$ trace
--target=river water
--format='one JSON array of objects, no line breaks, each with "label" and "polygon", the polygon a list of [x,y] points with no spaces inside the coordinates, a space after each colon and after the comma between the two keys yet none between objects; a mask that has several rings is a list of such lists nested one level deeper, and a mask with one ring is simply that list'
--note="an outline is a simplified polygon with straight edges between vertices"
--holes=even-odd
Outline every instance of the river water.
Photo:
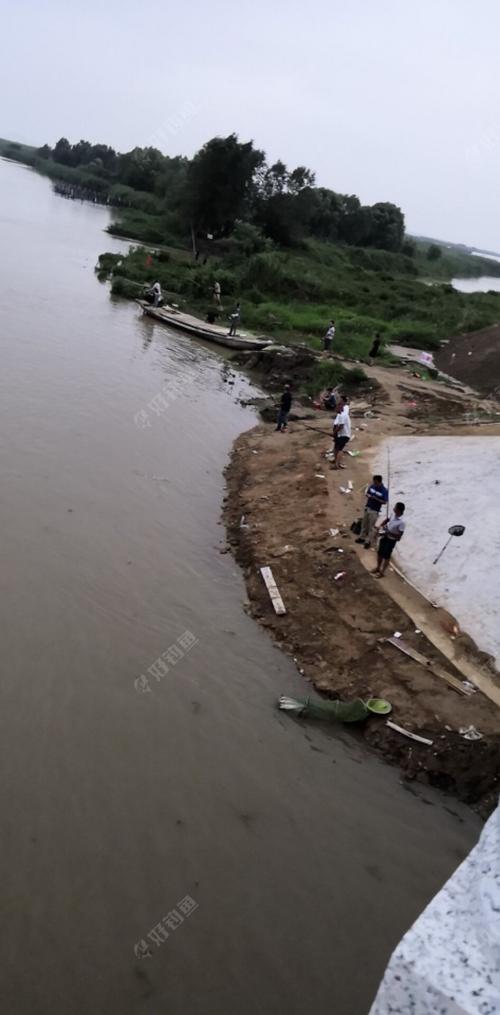
[{"label": "river water", "polygon": [[[0,785],[2,808],[2,1010],[13,1015],[269,1015],[362,1015],[367,1009],[392,946],[477,838],[479,823],[467,810],[425,789],[420,796],[403,790],[397,772],[372,757],[350,736],[292,722],[273,709],[278,693],[304,694],[309,687],[243,610],[244,586],[230,555],[220,555],[222,472],[233,438],[255,418],[236,401],[253,390],[241,375],[231,386],[220,354],[140,317],[134,304],[112,301],[92,271],[99,251],[122,248],[104,232],[107,210],[56,197],[46,179],[4,160],[0,163],[1,345],[0,395],[2,675]],[[188,895],[198,906],[162,940],[152,929]],[[170,672],[150,678],[150,693],[137,691],[134,682],[169,648]],[[138,959],[133,947],[150,933],[151,956]]]},{"label": "river water", "polygon": [[462,277],[453,278],[451,283],[455,289],[464,293],[487,292],[489,291],[500,292],[500,277],[490,276],[481,276],[470,278],[460,278]]}]

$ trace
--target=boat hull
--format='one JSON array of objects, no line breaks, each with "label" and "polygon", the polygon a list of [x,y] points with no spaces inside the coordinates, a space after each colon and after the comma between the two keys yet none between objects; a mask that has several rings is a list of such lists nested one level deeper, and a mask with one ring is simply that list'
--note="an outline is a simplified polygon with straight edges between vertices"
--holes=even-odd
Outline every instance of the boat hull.
[{"label": "boat hull", "polygon": [[154,306],[142,300],[136,300],[138,304],[146,315],[172,327],[198,338],[211,341],[222,346],[234,349],[246,349],[250,350],[264,348],[273,343],[270,339],[242,336],[230,336],[220,326],[211,325],[189,315]]}]

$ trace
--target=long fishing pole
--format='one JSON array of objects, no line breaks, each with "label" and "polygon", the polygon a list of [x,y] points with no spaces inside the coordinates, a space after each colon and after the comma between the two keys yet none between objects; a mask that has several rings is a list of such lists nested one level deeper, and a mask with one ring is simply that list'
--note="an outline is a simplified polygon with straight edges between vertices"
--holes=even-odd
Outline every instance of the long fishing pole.
[{"label": "long fishing pole", "polygon": [[389,519],[389,511],[390,489],[390,476],[391,472],[390,463],[390,445],[388,441],[387,448],[387,486],[388,496],[386,508],[386,518]]}]

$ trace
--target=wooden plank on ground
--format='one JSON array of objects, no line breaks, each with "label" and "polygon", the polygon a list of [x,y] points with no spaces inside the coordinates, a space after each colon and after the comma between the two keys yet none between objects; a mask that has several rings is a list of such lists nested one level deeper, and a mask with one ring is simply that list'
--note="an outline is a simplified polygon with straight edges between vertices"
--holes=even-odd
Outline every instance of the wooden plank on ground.
[{"label": "wooden plank on ground", "polygon": [[474,691],[465,686],[460,680],[451,674],[438,664],[428,659],[401,639],[390,637],[386,641],[431,672],[444,681],[457,692],[466,696],[470,696]]},{"label": "wooden plank on ground", "polygon": [[260,568],[261,573],[267,588],[276,614],[281,615],[286,614],[286,609],[280,594],[271,569],[270,567],[266,566]]}]

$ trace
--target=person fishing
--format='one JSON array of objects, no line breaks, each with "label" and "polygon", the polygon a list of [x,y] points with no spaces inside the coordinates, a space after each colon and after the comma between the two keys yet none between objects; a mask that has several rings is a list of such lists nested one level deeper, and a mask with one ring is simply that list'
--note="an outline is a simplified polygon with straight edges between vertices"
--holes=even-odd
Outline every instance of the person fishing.
[{"label": "person fishing", "polygon": [[241,307],[239,302],[234,311],[230,316],[230,328],[228,334],[230,336],[236,336],[237,328],[240,322],[241,314]]},{"label": "person fishing", "polygon": [[153,297],[153,305],[157,308],[160,304],[162,296],[162,292],[160,283],[157,279],[153,284],[151,288],[151,292]]},{"label": "person fishing", "polygon": [[403,518],[405,510],[405,505],[402,501],[395,504],[393,515],[389,519],[385,519],[380,527],[385,530],[380,540],[378,550],[378,559],[377,566],[373,572],[374,576],[381,579],[385,574],[393,551],[396,545],[402,538],[405,530],[406,524]]},{"label": "person fishing", "polygon": [[221,286],[219,281],[215,281],[213,287],[213,297],[214,303],[219,307],[221,303]]},{"label": "person fishing", "polygon": [[365,548],[369,549],[376,529],[376,524],[378,520],[380,511],[383,505],[388,503],[388,491],[383,483],[381,475],[374,475],[372,482],[366,489],[366,502],[360,535],[356,540],[356,543],[363,544]]},{"label": "person fishing", "polygon": [[277,432],[284,432],[287,430],[288,418],[292,402],[291,388],[290,384],[285,384],[283,393],[281,397],[276,429]]}]

